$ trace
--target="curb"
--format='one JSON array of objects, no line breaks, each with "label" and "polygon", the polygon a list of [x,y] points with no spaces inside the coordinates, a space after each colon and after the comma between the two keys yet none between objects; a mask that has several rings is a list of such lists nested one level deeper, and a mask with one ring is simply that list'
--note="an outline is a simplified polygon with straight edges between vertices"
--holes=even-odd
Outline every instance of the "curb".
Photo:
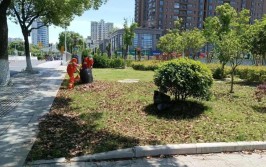
[{"label": "curb", "polygon": [[130,148],[126,149],[122,149],[101,153],[96,154],[88,155],[72,158],[69,160],[62,158],[55,159],[49,160],[40,160],[28,163],[27,165],[56,164],[54,163],[58,163],[81,162],[111,160],[118,159],[126,159],[141,158],[149,156],[172,155],[202,154],[214,153],[229,152],[249,151],[260,150],[266,150],[266,142],[260,141],[255,141],[251,142],[231,142],[227,143],[223,142],[217,143],[206,143],[184,144],[170,144],[166,145],[146,146],[137,146]]}]

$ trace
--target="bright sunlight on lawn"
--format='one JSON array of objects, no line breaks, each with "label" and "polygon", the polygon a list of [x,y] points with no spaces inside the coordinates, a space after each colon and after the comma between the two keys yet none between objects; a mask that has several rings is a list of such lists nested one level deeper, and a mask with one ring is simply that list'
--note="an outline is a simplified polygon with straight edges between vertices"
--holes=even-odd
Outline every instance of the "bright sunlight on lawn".
[{"label": "bright sunlight on lawn", "polygon": [[[225,82],[215,82],[212,88],[213,96],[211,101],[204,101],[198,102],[192,99],[188,102],[176,105],[170,111],[158,112],[153,103],[153,91],[157,89],[153,82],[153,72],[135,71],[131,69],[93,69],[95,83],[88,85],[82,85],[76,86],[74,90],[66,90],[66,80],[62,85],[55,100],[50,113],[41,122],[39,126],[40,132],[32,150],[29,155],[28,160],[45,159],[60,157],[70,157],[130,147],[138,145],[170,144],[175,143],[214,142],[241,141],[266,140],[266,101],[259,103],[253,97],[255,87],[239,83],[235,85],[235,94],[228,94],[230,84]],[[120,83],[116,81],[123,79],[140,79],[140,83]]]}]

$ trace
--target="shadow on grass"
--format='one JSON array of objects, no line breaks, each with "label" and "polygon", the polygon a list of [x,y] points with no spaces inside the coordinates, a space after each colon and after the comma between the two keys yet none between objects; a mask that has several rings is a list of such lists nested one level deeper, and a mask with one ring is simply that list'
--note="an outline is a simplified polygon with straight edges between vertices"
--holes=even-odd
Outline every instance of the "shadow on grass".
[{"label": "shadow on grass", "polygon": [[157,116],[159,118],[174,119],[178,120],[187,119],[192,119],[198,117],[205,111],[209,109],[209,107],[204,105],[203,103],[191,101],[173,101],[168,109],[161,111],[158,110],[156,105],[152,104],[149,105],[145,107],[144,111],[149,114]]},{"label": "shadow on grass", "polygon": [[[60,101],[64,103],[64,105],[69,105],[69,99],[57,98],[54,103],[52,112],[47,115],[39,124],[39,133],[32,149],[27,158],[27,161],[31,161],[43,159],[49,159],[62,157],[71,158],[71,157],[108,151],[119,149],[132,147],[138,145],[141,141],[133,137],[124,136],[119,133],[109,131],[101,125],[103,123],[102,118],[104,113],[98,112],[85,112],[81,114],[69,113],[64,110],[61,110],[61,105],[59,105]],[[160,143],[157,141],[147,140],[146,143],[153,144]],[[64,102],[68,101],[68,103]]]},{"label": "shadow on grass", "polygon": [[[59,89],[68,89],[68,87],[69,79],[64,79],[61,85],[61,88]],[[75,87],[78,86],[86,85],[88,84],[83,83],[80,81],[75,81],[74,85]]]},{"label": "shadow on grass", "polygon": [[[260,82],[256,82],[244,81],[235,81],[234,84],[242,86],[256,87],[261,84]],[[230,85],[230,82],[229,83]]]},{"label": "shadow on grass", "polygon": [[264,106],[252,106],[253,110],[255,110],[257,112],[261,113],[266,114],[266,107]]}]

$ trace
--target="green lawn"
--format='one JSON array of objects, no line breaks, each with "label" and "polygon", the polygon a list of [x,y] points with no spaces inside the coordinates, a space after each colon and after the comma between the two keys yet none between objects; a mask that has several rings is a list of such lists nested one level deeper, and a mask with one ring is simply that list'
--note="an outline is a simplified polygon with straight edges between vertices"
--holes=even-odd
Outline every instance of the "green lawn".
[{"label": "green lawn", "polygon": [[[140,145],[183,143],[243,141],[266,140],[266,101],[259,103],[253,97],[255,87],[239,83],[235,85],[235,94],[228,94],[229,90],[230,84],[226,82],[215,82],[212,88],[213,96],[211,100],[198,102],[192,99],[189,102],[176,104],[170,110],[159,113],[153,103],[153,92],[156,88],[152,81],[153,76],[153,72],[147,72],[135,71],[131,69],[93,69],[95,82],[91,85],[77,85],[74,90],[66,90],[66,82],[64,82],[55,100],[50,113],[39,125],[40,132],[32,150],[29,155],[28,160],[45,159],[60,157],[69,157],[100,152]],[[116,81],[122,79],[140,79],[140,83],[120,83]]]},{"label": "green lawn", "polygon": [[95,79],[97,80],[114,81],[125,79],[140,79],[140,81],[151,81],[153,80],[153,76],[154,72],[152,71],[136,71],[131,69],[133,68],[128,68],[126,69],[93,69],[93,74]]}]

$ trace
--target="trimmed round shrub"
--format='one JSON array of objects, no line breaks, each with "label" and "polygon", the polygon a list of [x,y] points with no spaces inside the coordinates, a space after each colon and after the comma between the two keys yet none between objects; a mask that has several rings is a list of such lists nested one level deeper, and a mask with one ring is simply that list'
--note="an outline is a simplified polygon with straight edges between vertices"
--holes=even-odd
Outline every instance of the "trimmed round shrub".
[{"label": "trimmed round shrub", "polygon": [[212,74],[209,68],[204,64],[200,62],[185,58],[175,59],[162,64],[159,69],[155,71],[154,82],[158,87],[161,92],[165,93],[169,93],[175,97],[175,100],[185,100],[189,97],[192,97],[202,99],[209,99],[211,94],[210,89],[213,82]]}]

